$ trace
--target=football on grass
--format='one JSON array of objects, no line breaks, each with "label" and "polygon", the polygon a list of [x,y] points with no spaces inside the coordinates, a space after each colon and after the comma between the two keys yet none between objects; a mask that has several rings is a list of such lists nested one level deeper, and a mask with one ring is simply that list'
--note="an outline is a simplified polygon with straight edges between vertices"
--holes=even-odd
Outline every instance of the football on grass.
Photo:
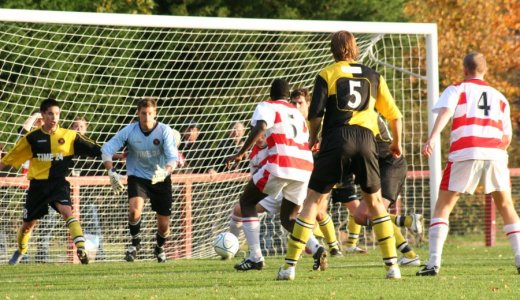
[{"label": "football on grass", "polygon": [[239,242],[236,236],[229,232],[225,232],[218,234],[213,243],[214,250],[217,254],[224,259],[229,259],[234,257],[237,252],[239,248]]}]

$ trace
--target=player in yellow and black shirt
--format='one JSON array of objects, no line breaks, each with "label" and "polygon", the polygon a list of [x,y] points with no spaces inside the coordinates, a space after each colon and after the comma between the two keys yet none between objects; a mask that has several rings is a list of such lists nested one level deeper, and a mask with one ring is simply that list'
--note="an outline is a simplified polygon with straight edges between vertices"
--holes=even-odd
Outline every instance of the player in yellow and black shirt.
[{"label": "player in yellow and black shirt", "polygon": [[308,117],[310,124],[310,148],[316,143],[322,122],[323,126],[321,137],[320,152],[315,160],[314,169],[310,179],[308,193],[301,212],[288,239],[288,249],[284,266],[279,270],[278,279],[291,280],[295,278],[295,265],[298,260],[313,227],[319,207],[328,200],[328,195],[335,184],[341,182],[343,176],[353,173],[363,192],[363,196],[372,217],[373,228],[381,249],[387,272],[386,278],[401,278],[397,260],[392,223],[381,199],[378,159],[375,136],[379,133],[376,110],[388,120],[392,128],[393,140],[389,149],[395,157],[401,156],[401,114],[394,101],[382,76],[367,66],[356,62],[358,50],[354,35],[347,31],[340,31],[333,34],[331,40],[331,51],[336,62],[322,70],[316,79]]},{"label": "player in yellow and black shirt", "polygon": [[56,100],[49,98],[42,102],[40,108],[44,123],[42,127],[32,130],[19,140],[14,147],[0,162],[0,169],[7,165],[17,168],[26,161],[30,160],[29,170],[27,175],[30,183],[26,196],[23,214],[23,224],[17,235],[18,248],[8,263],[17,264],[27,252],[30,235],[38,220],[47,214],[49,205],[63,216],[77,249],[77,255],[83,265],[89,262],[84,243],[85,241],[79,221],[72,214],[70,191],[70,183],[64,178],[69,174],[73,156],[77,155],[92,156],[101,156],[100,146],[75,131],[59,127],[60,107]]}]

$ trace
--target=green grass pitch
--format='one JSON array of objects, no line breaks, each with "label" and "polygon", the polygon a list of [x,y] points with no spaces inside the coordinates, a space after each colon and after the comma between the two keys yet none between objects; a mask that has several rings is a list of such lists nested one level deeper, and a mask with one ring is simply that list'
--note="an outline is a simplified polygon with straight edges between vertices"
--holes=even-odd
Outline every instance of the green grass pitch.
[{"label": "green grass pitch", "polygon": [[[262,271],[236,272],[231,266],[240,261],[239,257],[226,262],[215,259],[178,260],[160,264],[151,261],[130,263],[123,262],[105,263],[95,263],[88,265],[54,264],[21,264],[16,266],[0,265],[0,299],[280,299],[473,299],[520,299],[520,277],[514,266],[512,251],[505,241],[496,247],[486,248],[479,243],[468,243],[455,240],[446,245],[444,253],[444,265],[438,277],[415,277],[416,267],[402,268],[402,280],[384,280],[385,272],[378,249],[371,249],[368,255],[349,255],[331,260],[329,269],[322,272],[311,272],[312,259],[307,255],[298,264],[296,281],[275,281],[276,272],[283,261],[283,257],[270,257],[266,259],[267,267]],[[426,258],[428,249],[417,249],[422,258]]]}]

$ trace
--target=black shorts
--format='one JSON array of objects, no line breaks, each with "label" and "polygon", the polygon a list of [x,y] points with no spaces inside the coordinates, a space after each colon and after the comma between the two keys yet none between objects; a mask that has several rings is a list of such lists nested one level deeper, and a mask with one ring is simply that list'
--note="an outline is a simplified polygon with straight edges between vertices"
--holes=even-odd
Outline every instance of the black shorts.
[{"label": "black shorts", "polygon": [[29,187],[26,193],[26,200],[24,205],[23,218],[24,221],[29,221],[41,219],[43,217],[48,214],[48,207],[49,205],[58,212],[56,205],[56,203],[71,206],[70,189],[70,183],[64,178],[53,178],[55,179],[41,180],[31,180]]},{"label": "black shorts", "polygon": [[350,175],[343,178],[341,183],[338,183],[332,190],[331,195],[331,199],[333,204],[338,203],[348,203],[352,201],[361,199],[357,193],[357,189],[354,181],[354,177],[351,173]]},{"label": "black shorts", "polygon": [[[393,157],[389,151],[382,151],[379,147],[379,154],[384,156],[378,158],[381,177],[381,189],[382,197],[390,201],[390,206],[393,205],[400,195],[406,179],[407,167],[406,160],[404,156],[397,158]],[[337,185],[332,191],[331,195],[333,203],[347,203],[360,198],[357,193],[352,174],[344,178],[341,183]],[[387,144],[385,148],[389,148]]]},{"label": "black shorts", "polygon": [[162,182],[157,183],[153,185],[151,184],[151,180],[149,180],[134,176],[128,176],[128,198],[140,197],[144,199],[149,198],[151,203],[152,209],[154,211],[158,214],[164,216],[171,216],[171,208],[173,200],[172,193],[172,186],[171,177],[169,176]]},{"label": "black shorts", "polygon": [[377,192],[380,188],[380,178],[376,140],[371,130],[360,126],[342,126],[344,127],[330,129],[323,137],[320,147],[320,151],[314,163],[314,170],[311,176],[309,184],[309,188],[319,193],[325,194],[331,191],[331,190],[336,183],[340,182],[343,177],[347,176],[351,173],[355,174],[355,183],[359,184],[363,191],[370,194]]},{"label": "black shorts", "polygon": [[406,160],[404,156],[397,158],[394,157],[389,153],[379,158],[379,162],[381,177],[381,187],[382,197],[390,201],[392,206],[396,200],[397,201],[406,180],[407,166]]}]

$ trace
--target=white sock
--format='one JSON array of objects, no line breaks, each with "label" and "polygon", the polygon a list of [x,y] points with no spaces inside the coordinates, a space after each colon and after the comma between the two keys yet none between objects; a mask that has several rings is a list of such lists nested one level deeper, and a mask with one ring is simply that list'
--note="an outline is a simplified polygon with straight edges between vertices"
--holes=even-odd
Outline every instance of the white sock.
[{"label": "white sock", "polygon": [[314,235],[315,234],[311,234],[308,241],[307,240],[306,247],[312,252],[310,253],[315,254],[318,249],[320,246],[319,242]]},{"label": "white sock", "polygon": [[448,219],[440,218],[433,218],[430,223],[429,236],[429,260],[427,266],[429,268],[436,266],[440,268],[441,264],[441,258],[444,244],[446,240],[449,230],[449,223]]},{"label": "white sock", "polygon": [[239,238],[243,223],[242,222],[242,218],[234,215],[235,214],[231,214],[230,216],[229,231],[233,234],[238,238]]},{"label": "white sock", "polygon": [[515,263],[517,267],[520,267],[520,222],[516,222],[518,223],[509,224],[504,226],[504,231],[509,240],[515,256]]},{"label": "white sock", "polygon": [[259,219],[256,217],[251,217],[249,218],[242,218],[243,228],[247,241],[249,248],[249,259],[255,262],[258,262],[264,259],[261,252],[260,243],[260,228]]}]

